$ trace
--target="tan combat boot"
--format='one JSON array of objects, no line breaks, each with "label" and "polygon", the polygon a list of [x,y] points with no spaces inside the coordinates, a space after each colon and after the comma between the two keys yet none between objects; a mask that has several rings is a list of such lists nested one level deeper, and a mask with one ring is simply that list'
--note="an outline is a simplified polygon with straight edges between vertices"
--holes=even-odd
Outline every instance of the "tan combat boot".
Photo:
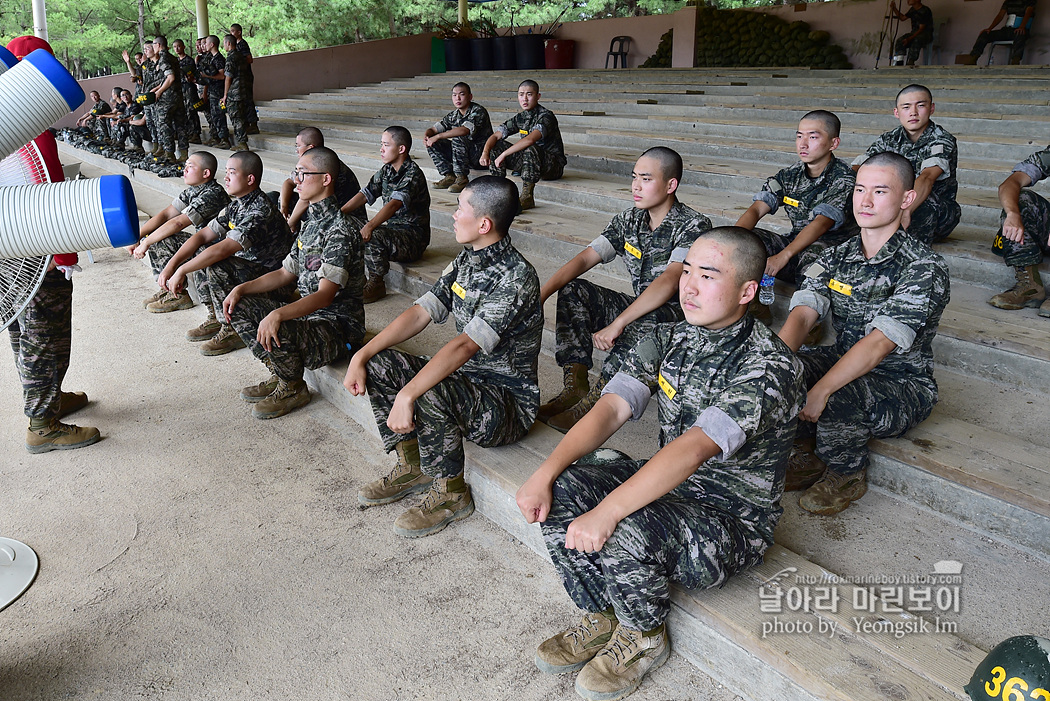
[{"label": "tan combat boot", "polygon": [[180,310],[192,308],[194,304],[191,297],[187,292],[184,291],[176,295],[169,292],[157,300],[151,303],[146,306],[147,311],[154,313],[167,313]]},{"label": "tan combat boot", "polygon": [[301,379],[291,382],[287,382],[282,379],[278,378],[278,382],[272,393],[256,403],[252,412],[253,416],[258,419],[270,419],[283,416],[298,408],[307,405],[311,400],[311,395],[305,382]]},{"label": "tan combat boot", "polygon": [[216,317],[215,312],[212,306],[207,304],[208,314],[206,320],[198,326],[186,332],[186,339],[191,342],[201,342],[206,341],[214,337],[219,331],[222,326]]},{"label": "tan combat boot", "polygon": [[395,521],[394,527],[395,533],[403,537],[414,538],[426,536],[439,532],[451,523],[468,517],[475,511],[469,486],[465,484],[462,472],[455,477],[435,479],[417,507],[412,507],[400,515]]},{"label": "tan combat boot", "polygon": [[535,207],[534,191],[535,183],[523,182],[521,193],[519,201],[520,210],[524,211]]},{"label": "tan combat boot", "polygon": [[592,701],[622,698],[637,689],[646,674],[662,665],[669,658],[670,646],[665,625],[661,625],[657,630],[647,633],[631,630],[619,624],[608,644],[581,670],[576,680],[575,690],[583,698]]},{"label": "tan combat boot", "polygon": [[231,325],[226,324],[222,324],[220,329],[214,336],[203,343],[200,347],[200,354],[206,356],[214,356],[226,354],[246,347],[245,343],[236,332]]},{"label": "tan combat boot", "polygon": [[800,499],[799,504],[802,508],[812,513],[820,515],[831,515],[844,511],[852,502],[861,498],[867,492],[866,477],[866,470],[861,470],[857,472],[843,475],[827,470],[822,479],[805,491]]},{"label": "tan combat boot", "polygon": [[60,392],[58,413],[55,417],[59,419],[67,415],[75,412],[86,406],[89,402],[87,395],[83,392],[64,392]]},{"label": "tan combat boot", "polygon": [[820,458],[815,455],[815,438],[796,440],[791,450],[789,457],[784,492],[807,489],[822,478],[826,470],[826,466]]},{"label": "tan combat boot", "polygon": [[996,295],[989,299],[988,303],[998,308],[1006,310],[1019,310],[1025,307],[1038,307],[1046,298],[1046,292],[1041,280],[1040,274],[1037,266],[1015,267],[1016,283],[1014,287]]},{"label": "tan combat boot", "polygon": [[377,275],[370,275],[366,281],[363,291],[363,295],[362,300],[364,304],[368,304],[376,302],[386,296],[387,292],[384,277]]},{"label": "tan combat boot", "polygon": [[389,474],[360,488],[358,495],[359,504],[369,506],[390,503],[412,494],[424,491],[431,485],[432,477],[422,474],[417,439],[411,439],[398,443],[395,448],[398,460],[397,464]]},{"label": "tan combat boot", "polygon": [[563,433],[567,432],[591,409],[601,396],[602,391],[607,383],[604,379],[600,380],[592,387],[585,397],[569,409],[550,418],[546,423],[551,427]]},{"label": "tan combat boot", "polygon": [[59,422],[57,418],[49,419],[34,419],[30,423],[27,433],[25,445],[28,452],[34,454],[49,452],[53,450],[64,450],[75,449],[88,446],[98,442],[101,438],[98,428],[88,427],[80,427]]},{"label": "tan combat boot", "polygon": [[439,180],[433,182],[433,188],[439,190],[446,189],[454,183],[456,182],[456,177],[452,174],[442,176]]},{"label": "tan combat boot", "polygon": [[534,661],[537,667],[542,671],[549,674],[562,674],[580,669],[604,648],[611,638],[618,624],[615,614],[610,610],[597,613],[586,613],[576,625],[561,632],[544,641],[538,646]]},{"label": "tan combat boot", "polygon": [[465,175],[456,176],[455,182],[448,187],[448,192],[453,193],[460,193],[469,183],[469,177]]},{"label": "tan combat boot", "polygon": [[563,390],[553,399],[539,408],[537,420],[546,422],[552,417],[569,409],[585,397],[589,389],[588,369],[585,365],[578,363],[569,363],[563,367]]}]

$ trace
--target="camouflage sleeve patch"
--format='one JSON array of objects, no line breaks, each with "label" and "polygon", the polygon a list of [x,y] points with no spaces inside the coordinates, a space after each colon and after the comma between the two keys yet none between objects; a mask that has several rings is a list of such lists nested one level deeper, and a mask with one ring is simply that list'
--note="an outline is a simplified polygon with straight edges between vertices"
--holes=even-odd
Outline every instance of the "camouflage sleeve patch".
[{"label": "camouflage sleeve patch", "polygon": [[618,372],[607,384],[602,391],[602,395],[609,394],[615,394],[627,401],[632,411],[631,421],[638,421],[642,416],[652,396],[652,390],[643,382],[623,372]]},{"label": "camouflage sleeve patch", "polygon": [[481,317],[475,315],[465,326],[463,332],[473,340],[485,354],[491,354],[501,340],[499,334]]},{"label": "camouflage sleeve patch", "polygon": [[882,315],[878,315],[872,319],[865,329],[865,335],[869,334],[872,330],[877,329],[881,331],[888,339],[894,343],[901,352],[909,350],[916,336],[916,332],[892,317]]},{"label": "camouflage sleeve patch", "polygon": [[451,286],[457,276],[457,258],[446,266],[438,280],[429,291],[415,301],[428,312],[435,323],[443,323],[447,318],[452,305]]},{"label": "camouflage sleeve patch", "polygon": [[349,279],[349,272],[344,268],[323,261],[317,274],[319,278],[326,279],[336,284],[340,287],[344,287]]},{"label": "camouflage sleeve patch", "polygon": [[282,263],[282,268],[298,278],[300,272],[299,268],[298,257],[293,253],[289,253]]},{"label": "camouflage sleeve patch", "polygon": [[424,309],[435,323],[444,323],[448,316],[449,312],[448,308],[432,291],[428,291],[414,302]]},{"label": "camouflage sleeve patch", "polygon": [[539,131],[542,138],[546,137],[551,132],[553,125],[550,123],[553,116],[550,112],[542,116],[530,129],[530,133],[534,131]]},{"label": "camouflage sleeve patch", "polygon": [[1021,172],[1027,175],[1031,181],[1029,185],[1033,185],[1041,180],[1045,177],[1045,171],[1041,168],[1027,161],[1025,161],[1016,165],[1011,172]]},{"label": "camouflage sleeve patch", "polygon": [[241,246],[242,250],[247,250],[251,248],[252,242],[251,238],[243,231],[239,228],[235,228],[228,231],[227,238],[236,242]]},{"label": "camouflage sleeve patch", "polygon": [[746,442],[746,434],[735,421],[719,407],[709,406],[702,411],[693,426],[701,429],[721,450],[721,454],[715,457],[721,459],[729,459]]},{"label": "camouflage sleeve patch", "polygon": [[197,210],[196,208],[191,205],[187,205],[182,209],[182,213],[186,216],[194,226],[199,228],[203,226],[205,220]]},{"label": "camouflage sleeve patch", "polygon": [[179,211],[184,213],[184,209],[189,205],[191,197],[189,191],[190,190],[184,190],[181,194],[172,200],[171,205],[172,206]]},{"label": "camouflage sleeve patch", "polygon": [[814,309],[818,314],[819,319],[822,321],[826,316],[830,310],[830,300],[826,297],[811,290],[803,289],[795,292],[790,300],[789,311],[799,306],[805,306]]},{"label": "camouflage sleeve patch", "polygon": [[845,214],[843,210],[832,205],[826,202],[822,202],[813,209],[813,216],[823,216],[835,222],[831,229],[836,229],[844,223],[845,219]]},{"label": "camouflage sleeve patch", "polygon": [[616,249],[607,237],[603,235],[596,238],[588,245],[598,253],[603,263],[610,263],[616,256]]},{"label": "camouflage sleeve patch", "polygon": [[919,168],[920,173],[932,167],[939,167],[943,172],[938,176],[937,181],[951,177],[951,167],[947,158],[940,156],[930,156],[922,161]]},{"label": "camouflage sleeve patch", "polygon": [[381,176],[382,170],[373,175],[369,182],[361,191],[365,196],[368,205],[372,205],[382,194],[382,183]]},{"label": "camouflage sleeve patch", "polygon": [[897,281],[893,295],[882,304],[876,315],[865,329],[866,333],[873,328],[877,328],[898,345],[898,353],[907,351],[918,332],[925,326],[934,310],[943,307],[949,283],[946,266],[938,255],[932,258],[918,259],[909,266]]},{"label": "camouflage sleeve patch", "polygon": [[1013,172],[1022,172],[1029,176],[1032,185],[1046,178],[1050,173],[1050,146],[1048,148],[1033,154],[1013,168]]}]

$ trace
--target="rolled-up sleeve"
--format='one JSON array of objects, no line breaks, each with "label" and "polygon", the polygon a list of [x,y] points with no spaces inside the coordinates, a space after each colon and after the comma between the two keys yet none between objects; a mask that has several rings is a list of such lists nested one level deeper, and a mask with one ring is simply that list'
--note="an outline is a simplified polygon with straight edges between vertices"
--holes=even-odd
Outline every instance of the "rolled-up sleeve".
[{"label": "rolled-up sleeve", "polygon": [[423,308],[430,316],[435,323],[443,323],[448,316],[449,310],[442,302],[432,291],[428,291],[414,302]]},{"label": "rolled-up sleeve", "polygon": [[734,420],[720,407],[709,406],[702,411],[693,426],[701,429],[721,450],[721,459],[729,459],[746,441],[747,435]]},{"label": "rolled-up sleeve", "polygon": [[609,394],[615,394],[627,401],[632,411],[631,421],[638,421],[642,416],[652,396],[650,388],[642,381],[623,372],[619,372],[610,380],[602,391],[602,395]]},{"label": "rolled-up sleeve", "polygon": [[587,245],[599,254],[603,263],[610,263],[616,256],[616,250],[611,242],[604,235],[600,235]]},{"label": "rolled-up sleeve", "polygon": [[487,354],[491,353],[495,349],[499,342],[501,337],[482,317],[475,316],[464,326],[464,333],[468,336]]},{"label": "rolled-up sleeve", "polygon": [[826,298],[810,290],[798,290],[793,295],[790,301],[789,311],[799,306],[805,306],[813,309],[817,312],[820,319],[823,320],[830,309],[830,301]]}]

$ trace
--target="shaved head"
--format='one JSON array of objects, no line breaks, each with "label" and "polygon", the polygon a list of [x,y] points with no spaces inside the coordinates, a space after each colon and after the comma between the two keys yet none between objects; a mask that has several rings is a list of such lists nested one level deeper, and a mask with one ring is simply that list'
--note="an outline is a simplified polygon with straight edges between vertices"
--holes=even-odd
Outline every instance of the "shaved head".
[{"label": "shaved head", "polygon": [[724,226],[713,228],[702,234],[698,239],[712,240],[730,248],[730,260],[734,269],[736,282],[741,285],[749,281],[760,282],[766,266],[767,254],[766,248],[759,237],[751,231],[738,226]]}]

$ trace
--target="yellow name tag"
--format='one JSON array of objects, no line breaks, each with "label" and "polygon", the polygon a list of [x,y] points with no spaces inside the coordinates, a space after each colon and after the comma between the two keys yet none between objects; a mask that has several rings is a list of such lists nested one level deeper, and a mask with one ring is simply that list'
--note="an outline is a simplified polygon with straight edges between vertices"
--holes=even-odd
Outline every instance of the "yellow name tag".
[{"label": "yellow name tag", "polygon": [[801,203],[797,200],[784,196],[783,199],[783,203],[790,206],[795,207],[799,207]]},{"label": "yellow name tag", "polygon": [[235,225],[231,220],[228,224],[228,228],[231,230],[235,229]]},{"label": "yellow name tag", "polygon": [[301,239],[297,238],[297,245],[300,250],[302,250],[303,249],[303,245],[301,241]]},{"label": "yellow name tag", "polygon": [[673,400],[677,392],[673,386],[663,377],[661,372],[658,376],[658,384],[661,389],[670,400]]},{"label": "yellow name tag", "polygon": [[625,242],[624,247],[625,251],[626,251],[637,259],[641,259],[641,251],[637,248],[632,245],[628,242]]},{"label": "yellow name tag", "polygon": [[829,288],[844,295],[851,296],[852,286],[838,281],[832,278],[828,283]]},{"label": "yellow name tag", "polygon": [[451,290],[461,299],[465,299],[465,289],[457,282],[453,282],[451,286]]},{"label": "yellow name tag", "polygon": [[519,135],[523,136],[527,136],[529,134],[529,130],[519,129]]}]

